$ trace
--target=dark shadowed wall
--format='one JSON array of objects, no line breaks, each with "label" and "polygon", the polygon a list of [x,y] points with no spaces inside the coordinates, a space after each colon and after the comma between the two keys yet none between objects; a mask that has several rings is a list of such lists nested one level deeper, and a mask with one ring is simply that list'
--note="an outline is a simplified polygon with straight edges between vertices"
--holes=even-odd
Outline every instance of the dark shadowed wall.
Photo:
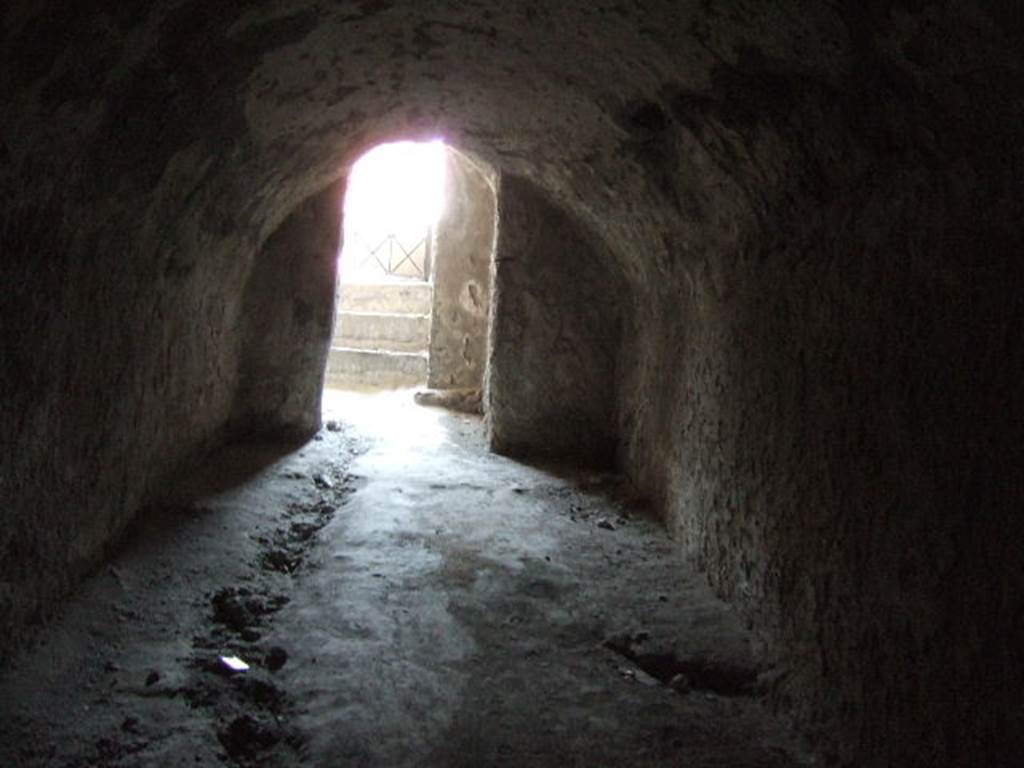
[{"label": "dark shadowed wall", "polygon": [[608,463],[614,458],[617,393],[616,358],[619,345],[620,312],[615,275],[608,255],[571,217],[556,207],[531,181],[503,175],[499,189],[499,225],[495,264],[495,282],[491,353],[485,401],[492,449],[512,455],[544,455]]},{"label": "dark shadowed wall", "polygon": [[240,323],[243,329],[238,377],[229,430],[236,435],[258,435],[300,439],[314,434],[320,427],[320,406],[326,362],[332,336],[343,196],[341,184],[335,184],[301,204],[272,235],[256,257],[244,291]]}]

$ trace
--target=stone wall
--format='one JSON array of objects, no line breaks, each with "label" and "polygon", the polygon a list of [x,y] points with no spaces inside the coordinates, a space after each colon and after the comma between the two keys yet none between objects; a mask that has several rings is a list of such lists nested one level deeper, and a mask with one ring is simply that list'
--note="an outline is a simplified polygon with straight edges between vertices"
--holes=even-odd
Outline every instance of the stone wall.
[{"label": "stone wall", "polygon": [[513,455],[537,455],[609,464],[616,451],[617,356],[620,328],[618,288],[609,255],[564,211],[559,209],[532,182],[506,174],[499,187],[498,241],[495,256],[495,283],[491,349],[485,398],[491,449]]},{"label": "stone wall", "polygon": [[23,201],[6,207],[2,215],[3,257],[0,261],[2,357],[0,372],[0,423],[4,424],[0,456],[0,655],[19,637],[27,622],[38,622],[51,610],[55,600],[96,564],[150,492],[196,452],[213,444],[230,410],[238,362],[236,329],[246,260],[232,251],[245,246],[237,240],[191,242],[189,250],[178,251],[176,239],[151,248],[143,247],[142,222],[119,218],[95,196],[70,188],[44,202]]},{"label": "stone wall", "polygon": [[840,765],[1012,765],[1024,759],[1020,709],[1011,701],[1024,683],[1024,670],[1014,649],[1024,644],[1024,517],[1019,515],[1022,401],[1015,384],[1024,368],[1018,294],[1024,280],[1019,193],[1021,102],[1004,50],[972,48],[983,19],[933,9],[918,16],[899,12],[864,40],[848,80],[833,81],[778,67],[751,49],[746,71],[720,70],[707,90],[670,91],[647,114],[664,114],[648,143],[674,163],[680,148],[694,147],[684,162],[698,161],[711,148],[724,195],[679,176],[668,192],[702,210],[738,210],[735,240],[681,264],[665,249],[667,290],[655,294],[636,322],[654,336],[628,354],[634,382],[624,390],[623,421],[630,472],[655,495],[680,544],[700,562],[721,592],[737,603],[780,656],[775,698],[823,738],[823,753]]},{"label": "stone wall", "polygon": [[440,389],[482,389],[487,359],[492,264],[495,242],[495,175],[471,159],[449,149],[448,156],[448,195],[446,209],[436,228],[428,387]]},{"label": "stone wall", "polygon": [[335,318],[335,295],[341,227],[342,201],[341,185],[335,184],[300,205],[268,240],[256,258],[244,290],[239,325],[244,329],[236,390],[229,429],[234,435],[264,435],[287,439],[309,437],[320,427],[320,403]]}]

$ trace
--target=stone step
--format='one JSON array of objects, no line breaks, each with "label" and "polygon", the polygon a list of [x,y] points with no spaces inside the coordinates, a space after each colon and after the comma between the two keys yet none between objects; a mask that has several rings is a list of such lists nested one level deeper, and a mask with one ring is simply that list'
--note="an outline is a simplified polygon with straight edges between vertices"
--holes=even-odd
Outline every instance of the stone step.
[{"label": "stone step", "polygon": [[431,312],[432,285],[426,282],[400,281],[376,283],[343,283],[340,288],[339,310],[343,311],[427,315]]},{"label": "stone step", "polygon": [[344,347],[331,347],[327,368],[327,384],[337,386],[353,386],[386,388],[411,387],[425,384],[427,376],[428,358],[427,353],[409,353],[359,349]]},{"label": "stone step", "polygon": [[426,352],[429,346],[430,316],[426,314],[409,314],[343,311],[337,314],[335,330],[335,344],[340,347],[401,352]]}]

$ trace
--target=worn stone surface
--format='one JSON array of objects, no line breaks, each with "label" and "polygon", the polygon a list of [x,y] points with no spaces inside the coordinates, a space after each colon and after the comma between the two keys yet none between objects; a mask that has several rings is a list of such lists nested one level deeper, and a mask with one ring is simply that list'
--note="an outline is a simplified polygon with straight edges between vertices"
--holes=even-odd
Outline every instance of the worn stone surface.
[{"label": "worn stone surface", "polygon": [[432,388],[482,389],[487,357],[496,209],[494,172],[470,158],[449,149],[447,154],[448,190],[446,209],[436,227],[435,249],[436,259],[433,277],[433,301],[430,340],[430,359],[428,386]]},{"label": "worn stone surface", "polygon": [[416,391],[414,395],[415,402],[421,405],[445,408],[453,411],[478,415],[483,415],[482,390],[478,388],[462,389],[433,389],[421,388]]},{"label": "worn stone surface", "polygon": [[430,283],[400,279],[389,279],[378,283],[345,283],[341,285],[333,339],[327,367],[327,380],[337,386],[363,388],[423,385],[427,381],[432,292]]},{"label": "worn stone surface", "polygon": [[426,353],[398,352],[339,347],[333,347],[330,352],[327,374],[327,380],[336,386],[362,388],[389,388],[418,386],[425,382],[427,375],[428,361]]},{"label": "worn stone surface", "polygon": [[[45,647],[0,674],[0,765],[21,768],[178,768],[218,766],[410,768],[509,765],[548,768],[591,765],[790,768],[808,765],[806,750],[745,682],[765,671],[748,630],[677,551],[620,476],[583,470],[555,475],[487,452],[480,419],[415,406],[409,393],[331,394],[324,410],[341,424],[288,456],[259,445],[231,446],[185,475],[166,503],[141,523],[126,549],[87,583],[62,612]],[[666,663],[690,670],[692,689],[678,693],[655,676]],[[226,653],[243,659],[250,670],[228,677],[217,659]],[[615,532],[596,527],[605,516],[618,520]]]},{"label": "worn stone surface", "polygon": [[[140,502],[188,455],[215,441],[231,412],[238,370],[238,324],[250,265],[268,238],[298,205],[339,177],[360,153],[382,139],[442,136],[546,202],[550,215],[533,218],[558,234],[572,221],[585,260],[607,253],[622,327],[605,404],[608,443],[638,486],[653,496],[684,550],[701,560],[719,591],[737,602],[781,658],[778,699],[821,733],[823,752],[848,765],[1011,765],[1024,762],[1016,692],[1024,688],[1021,486],[1021,208],[1024,26],[1016,3],[742,1],[727,5],[690,1],[476,4],[291,1],[257,7],[187,3],[8,3],[3,10],[0,80],[0,232],[3,237],[0,369],[0,612],[5,638],[44,611],[116,537]],[[525,403],[513,398],[490,414],[497,434],[516,427]],[[499,279],[494,342],[524,319],[502,314]],[[498,265],[527,245],[499,233]],[[557,316],[557,305],[534,302],[532,321]],[[596,363],[597,348],[580,347],[583,370]],[[508,392],[549,396],[510,379]],[[511,359],[492,355],[492,383]],[[520,296],[545,295],[542,285],[521,284]]]},{"label": "worn stone surface", "polygon": [[364,349],[382,349],[407,352],[426,351],[430,334],[430,316],[394,313],[360,313],[346,310],[338,313],[334,342],[336,346]]},{"label": "worn stone surface", "polygon": [[[340,286],[338,306],[341,311],[388,314],[410,314],[430,317],[431,309],[432,291],[429,284],[421,282],[412,282],[404,280],[394,280],[381,283],[345,283]],[[338,317],[336,321],[336,332],[340,330]]]}]

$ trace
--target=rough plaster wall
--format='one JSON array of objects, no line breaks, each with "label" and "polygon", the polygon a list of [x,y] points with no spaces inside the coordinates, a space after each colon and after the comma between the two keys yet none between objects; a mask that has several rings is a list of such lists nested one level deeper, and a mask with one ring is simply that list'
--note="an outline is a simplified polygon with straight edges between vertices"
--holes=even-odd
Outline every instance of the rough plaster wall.
[{"label": "rough plaster wall", "polygon": [[512,176],[502,176],[499,189],[498,239],[495,257],[492,338],[485,402],[492,450],[513,455],[550,455],[562,458],[576,457],[600,463],[610,462],[616,452],[615,431],[617,394],[616,365],[620,324],[616,275],[606,253],[589,240],[578,224],[557,208],[531,182]]},{"label": "rough plaster wall", "polygon": [[195,451],[210,445],[229,411],[237,362],[234,332],[244,268],[232,251],[245,245],[235,239],[197,241],[203,259],[176,252],[171,242],[159,248],[143,233],[144,222],[120,219],[79,185],[37,206],[15,203],[2,214],[3,258],[0,262],[2,354],[0,365],[0,420],[4,432],[0,460],[0,654],[17,639],[26,621],[40,620],[55,599],[97,561],[147,495]]},{"label": "rough plaster wall", "polygon": [[[680,542],[782,653],[775,694],[810,726],[833,728],[823,751],[842,765],[1015,765],[1024,760],[1022,713],[1015,700],[1024,683],[1019,650],[1024,641],[1024,520],[1021,515],[1022,334],[1021,117],[1020,63],[1003,48],[979,43],[992,30],[984,16],[931,10],[916,15],[898,11],[856,43],[864,48],[849,80],[831,83],[762,59],[743,81],[723,68],[708,90],[667,94],[663,137],[652,141],[667,156],[691,142],[716,149],[732,204],[747,208],[732,220],[748,223],[735,242],[681,266],[673,292],[654,299],[637,324],[657,329],[662,343],[630,350],[622,365],[635,371],[631,391],[649,399],[623,408],[630,467],[642,485],[653,490]],[[746,67],[764,54],[747,50]]]},{"label": "rough plaster wall", "polygon": [[274,2],[253,6],[183,2],[81,4],[19,0],[4,5],[0,33],[0,180],[3,250],[0,555],[0,615],[10,628],[47,605],[116,534],[141,499],[189,450],[210,441],[230,412],[237,366],[237,318],[250,257],[300,202],[342,174],[346,164],[379,140],[442,135],[511,176],[532,180],[564,219],[574,217],[618,262],[624,328],[618,354],[617,439],[624,468],[656,499],[683,546],[764,633],[787,673],[777,690],[809,722],[840,726],[829,749],[854,765],[1011,764],[1020,746],[1014,692],[1021,689],[1020,482],[1020,271],[1024,22],[1017,2],[834,2],[773,0],[550,3]]},{"label": "rough plaster wall", "polygon": [[[259,56],[249,41],[227,56],[196,23],[114,3],[86,7],[77,5],[11,4],[4,8],[0,186],[3,192],[0,324],[0,420],[4,435],[0,452],[0,658],[17,645],[27,625],[40,622],[61,595],[98,562],[148,496],[185,463],[220,440],[232,407],[237,378],[241,299],[253,253],[296,203],[330,178],[326,173],[307,188],[264,187],[254,191],[259,199],[273,199],[273,210],[253,208],[251,180],[222,173],[246,143],[240,102],[225,94],[242,81]],[[226,89],[222,98],[210,97],[217,86]]]},{"label": "rough plaster wall", "polygon": [[428,387],[442,389],[481,389],[486,365],[488,342],[488,321],[490,310],[492,258],[494,249],[496,205],[493,174],[468,157],[448,151],[448,198],[445,211],[436,228]]},{"label": "rough plaster wall", "polygon": [[333,332],[336,275],[340,242],[342,201],[341,185],[335,184],[301,204],[269,239],[255,259],[245,290],[240,322],[245,331],[242,343],[237,386],[229,430],[233,433],[271,435],[288,439],[310,436],[320,427],[320,403],[327,357]]}]

